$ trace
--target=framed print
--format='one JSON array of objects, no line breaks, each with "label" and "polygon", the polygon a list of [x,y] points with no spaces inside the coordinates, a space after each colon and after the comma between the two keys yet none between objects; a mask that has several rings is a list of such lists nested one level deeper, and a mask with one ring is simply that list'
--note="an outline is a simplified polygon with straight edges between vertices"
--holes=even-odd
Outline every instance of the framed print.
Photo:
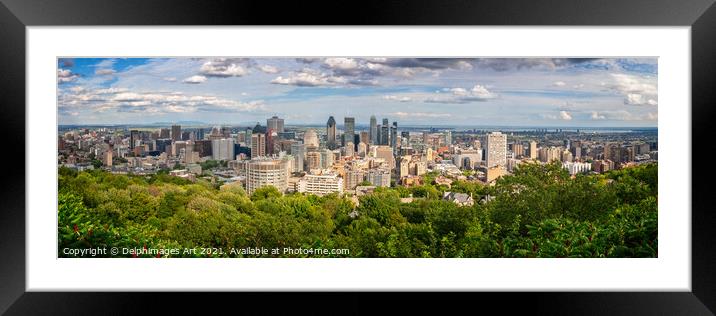
[{"label": "framed print", "polygon": [[[711,1],[600,4],[564,2],[548,9],[525,3],[363,5],[339,21],[299,7],[284,20],[254,14],[270,8],[253,3],[224,7],[186,2],[127,5],[88,3],[76,1],[46,3],[5,1],[2,8],[3,66],[2,91],[9,149],[15,162],[8,169],[22,174],[7,177],[7,205],[3,215],[3,292],[0,307],[9,314],[41,314],[48,305],[60,307],[55,312],[75,314],[118,308],[132,302],[153,303],[155,295],[80,292],[200,291],[204,292],[291,291],[475,291],[475,299],[490,302],[496,298],[540,303],[540,311],[565,314],[642,313],[710,314],[715,305],[712,215],[705,203],[707,186],[694,182],[710,177],[710,170],[691,149],[706,147],[714,79],[713,40],[716,12]],[[366,310],[367,293],[351,293],[350,307]],[[307,26],[298,16],[314,18],[321,26]],[[284,301],[302,303],[306,298],[289,295]],[[182,311],[187,307],[175,304],[167,309]],[[254,299],[253,294],[242,293],[238,299]],[[203,293],[206,303],[218,299]]]}]

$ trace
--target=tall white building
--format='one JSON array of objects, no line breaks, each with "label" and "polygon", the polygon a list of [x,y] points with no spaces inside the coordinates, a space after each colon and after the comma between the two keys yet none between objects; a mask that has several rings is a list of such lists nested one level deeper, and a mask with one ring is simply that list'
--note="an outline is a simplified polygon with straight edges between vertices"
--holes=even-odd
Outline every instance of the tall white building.
[{"label": "tall white building", "polygon": [[285,192],[288,186],[288,160],[280,158],[259,157],[250,160],[240,161],[238,166],[239,174],[245,176],[245,184],[247,193],[252,194],[256,189],[267,186],[274,186],[281,192]]},{"label": "tall white building", "polygon": [[365,157],[367,153],[368,149],[368,145],[364,142],[362,142],[358,144],[358,153],[361,157]]},{"label": "tall white building", "polygon": [[304,170],[305,149],[305,145],[301,143],[295,143],[291,145],[291,153],[294,158],[295,162],[294,163],[294,171],[299,172]]},{"label": "tall white building", "polygon": [[303,141],[307,148],[308,147],[319,147],[319,142],[317,134],[315,130],[311,129],[310,129],[305,132]]},{"label": "tall white building", "polygon": [[334,158],[332,150],[326,149],[321,152],[321,166],[323,169],[327,169],[331,168],[334,162]]},{"label": "tall white building", "polygon": [[221,139],[216,139],[212,140],[212,158],[215,160],[235,160],[234,145],[234,138],[223,138]]},{"label": "tall white building", "polygon": [[297,191],[303,193],[308,193],[321,196],[332,193],[338,193],[339,195],[343,193],[343,185],[344,187],[343,179],[334,174],[315,175],[309,174],[299,180],[297,186]]},{"label": "tall white building", "polygon": [[487,168],[491,168],[495,166],[499,166],[506,167],[507,140],[507,135],[500,132],[494,132],[487,135],[486,150],[486,164]]},{"label": "tall white building", "polygon": [[592,164],[590,163],[569,162],[565,162],[562,164],[563,168],[564,168],[568,170],[570,175],[574,175],[578,173],[580,173],[587,172],[591,170]]},{"label": "tall white building", "polygon": [[345,152],[344,155],[348,157],[352,157],[355,153],[354,148],[354,143],[352,142],[346,142],[346,144],[344,148]]}]

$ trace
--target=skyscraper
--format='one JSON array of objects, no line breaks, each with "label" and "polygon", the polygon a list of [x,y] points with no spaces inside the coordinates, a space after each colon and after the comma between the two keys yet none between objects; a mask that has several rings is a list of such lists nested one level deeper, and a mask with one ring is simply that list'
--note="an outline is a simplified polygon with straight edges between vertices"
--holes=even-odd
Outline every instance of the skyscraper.
[{"label": "skyscraper", "polygon": [[284,119],[274,116],[268,119],[267,120],[267,129],[272,129],[278,133],[283,132],[284,132]]},{"label": "skyscraper", "polygon": [[361,131],[359,134],[358,140],[357,144],[363,143],[368,144],[370,141],[369,132],[367,131]]},{"label": "skyscraper", "polygon": [[514,142],[513,147],[514,158],[518,158],[524,155],[524,147],[522,143],[515,143]]},{"label": "skyscraper", "polygon": [[305,157],[306,165],[306,169],[309,171],[313,169],[321,169],[322,167],[321,160],[322,156],[320,152],[316,151],[308,151],[306,154],[306,159]]},{"label": "skyscraper", "polygon": [[247,127],[245,131],[245,137],[246,145],[247,147],[251,147],[251,136],[253,132],[251,128],[249,127]]},{"label": "skyscraper", "polygon": [[537,159],[538,155],[537,150],[537,142],[535,141],[530,141],[529,154],[530,159]]},{"label": "skyscraper", "polygon": [[171,130],[171,137],[173,141],[178,141],[182,140],[181,135],[181,126],[179,125],[172,125]]},{"label": "skyscraper", "polygon": [[313,147],[317,148],[319,147],[319,143],[317,134],[315,130],[311,129],[308,129],[304,134],[304,138],[303,138],[305,146],[306,146],[308,150],[308,147]]},{"label": "skyscraper", "polygon": [[[227,160],[227,161],[235,159],[234,150],[234,138],[225,138],[223,139],[216,139],[212,140],[212,155],[214,160]],[[184,151],[190,153],[191,150]]]},{"label": "skyscraper", "polygon": [[333,152],[328,149],[324,149],[326,150],[321,151],[321,165],[323,169],[327,169],[331,168],[334,162],[333,156]]},{"label": "skyscraper", "polygon": [[294,171],[299,172],[304,171],[305,146],[303,143],[295,143],[291,145],[291,155],[294,157],[295,161],[295,166]]},{"label": "skyscraper", "polygon": [[382,125],[378,124],[376,127],[376,130],[375,141],[373,145],[381,145],[382,141]]},{"label": "skyscraper", "polygon": [[327,147],[332,150],[336,148],[336,122],[333,116],[330,116],[327,122],[327,129],[326,133],[327,137]]},{"label": "skyscraper", "polygon": [[383,123],[381,127],[381,137],[380,144],[383,145],[390,145],[390,129],[389,122],[387,118],[383,118]]},{"label": "skyscraper", "polygon": [[129,148],[132,149],[136,146],[137,142],[140,138],[139,131],[137,130],[131,130],[130,133],[130,141]]},{"label": "skyscraper", "polygon": [[349,142],[353,143],[355,135],[355,118],[353,117],[345,117],[344,120],[344,145],[345,145]]},{"label": "skyscraper", "polygon": [[269,156],[270,155],[278,154],[277,150],[278,140],[278,136],[276,131],[271,128],[267,128],[266,139],[265,137],[266,147],[266,152]]},{"label": "skyscraper", "polygon": [[265,134],[259,133],[254,133],[251,137],[251,158],[261,157],[266,155],[266,138]]},{"label": "skyscraper", "polygon": [[397,147],[398,137],[397,130],[398,128],[397,123],[398,125],[397,121],[394,121],[391,130],[390,144],[392,148],[394,153],[397,153]]},{"label": "skyscraper", "polygon": [[577,158],[581,158],[581,141],[577,140],[578,141],[572,141],[571,144],[571,148],[569,148],[572,152],[574,158],[579,159]]},{"label": "skyscraper", "polygon": [[487,135],[486,150],[486,156],[487,168],[491,168],[495,166],[500,166],[505,167],[506,165],[507,139],[507,135],[503,134],[500,132],[494,132]]},{"label": "skyscraper", "polygon": [[369,139],[371,145],[376,144],[377,144],[378,140],[378,133],[377,120],[375,116],[371,114],[370,121]]}]

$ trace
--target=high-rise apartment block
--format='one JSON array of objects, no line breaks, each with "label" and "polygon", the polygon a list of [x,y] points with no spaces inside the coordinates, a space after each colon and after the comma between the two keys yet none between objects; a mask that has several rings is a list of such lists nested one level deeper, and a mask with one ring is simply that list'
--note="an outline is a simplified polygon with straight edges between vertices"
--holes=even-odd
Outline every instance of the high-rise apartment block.
[{"label": "high-rise apartment block", "polygon": [[506,167],[507,140],[507,135],[503,134],[500,132],[494,132],[487,135],[486,150],[486,164],[487,168],[491,168],[497,166]]},{"label": "high-rise apartment block", "polygon": [[288,185],[288,165],[289,161],[285,159],[277,158],[260,157],[249,160],[239,161],[237,167],[239,174],[245,176],[245,185],[247,193],[251,195],[259,188],[267,186],[273,186],[281,192],[285,192]]}]

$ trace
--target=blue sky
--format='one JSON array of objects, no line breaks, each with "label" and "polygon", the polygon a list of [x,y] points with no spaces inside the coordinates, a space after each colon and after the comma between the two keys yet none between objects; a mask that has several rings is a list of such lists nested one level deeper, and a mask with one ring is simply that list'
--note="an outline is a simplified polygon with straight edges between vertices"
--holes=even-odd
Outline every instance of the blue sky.
[{"label": "blue sky", "polygon": [[408,125],[620,127],[655,127],[658,119],[657,58],[393,58],[371,57],[271,58],[217,58],[58,58],[58,112],[60,124],[140,124],[157,122],[200,121],[210,124],[245,124],[251,122],[264,122],[267,117],[277,115],[286,119],[286,124],[323,124],[332,114],[340,122],[344,116],[355,116],[357,122],[367,123],[371,115]]}]

